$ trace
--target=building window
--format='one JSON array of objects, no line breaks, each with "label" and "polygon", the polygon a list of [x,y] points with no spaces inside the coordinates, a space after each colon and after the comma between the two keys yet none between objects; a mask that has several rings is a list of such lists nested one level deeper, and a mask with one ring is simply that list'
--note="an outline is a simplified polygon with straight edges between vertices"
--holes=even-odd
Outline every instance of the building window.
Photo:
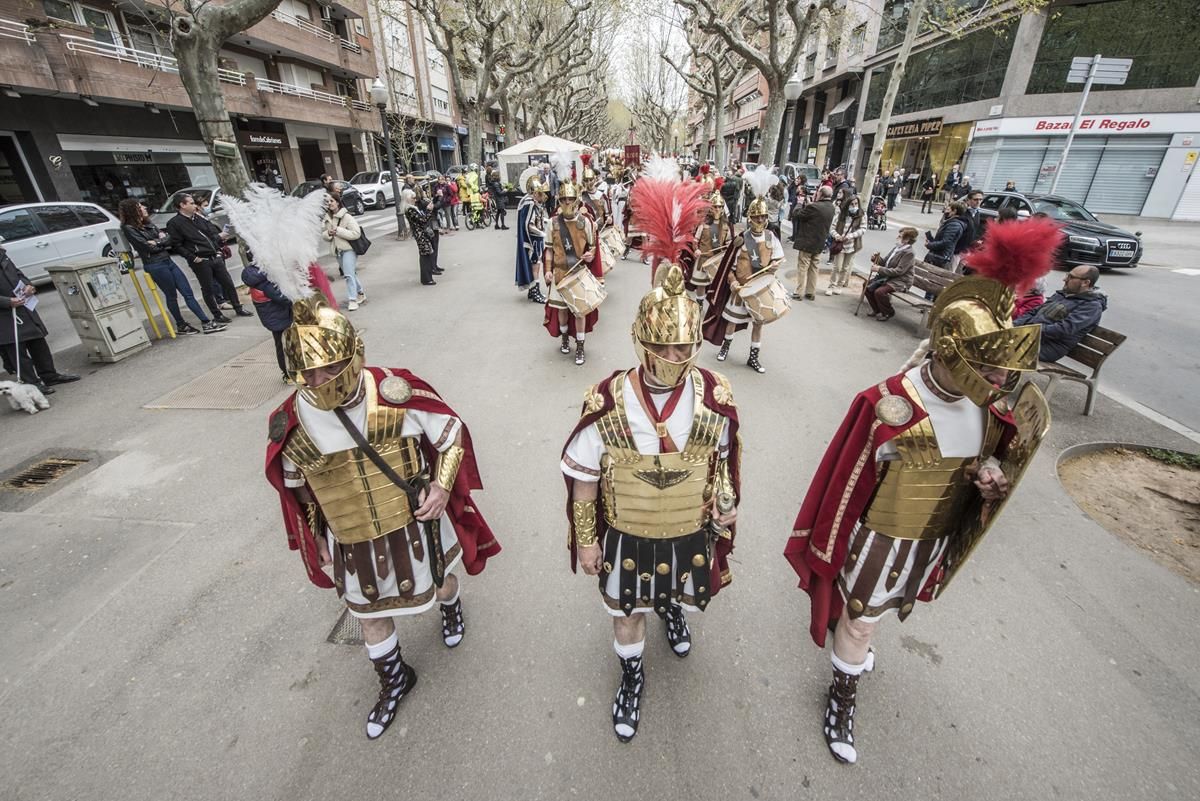
[{"label": "building window", "polygon": [[909,9],[911,5],[911,0],[886,0],[881,16],[879,33],[876,46],[876,52],[880,52],[897,45],[902,41],[907,23]]},{"label": "building window", "polygon": [[432,87],[431,95],[434,111],[443,114],[449,114],[450,110],[448,91],[437,87]]},{"label": "building window", "polygon": [[120,40],[114,16],[109,11],[75,2],[64,0],[43,0],[43,9],[48,17],[92,28],[92,36],[95,41],[114,45],[119,44]]},{"label": "building window", "polygon": [[867,26],[865,23],[856,27],[852,30],[849,45],[849,55],[854,56],[864,53],[867,31]]},{"label": "building window", "polygon": [[826,45],[824,68],[832,67],[837,61],[840,42],[838,39],[830,38]]},{"label": "building window", "polygon": [[815,76],[817,55],[815,52],[808,55],[805,60],[805,70],[804,75],[805,79],[810,79]]},{"label": "building window", "polygon": [[[1016,20],[1011,20],[1005,24],[992,28],[978,30],[959,39],[946,40],[910,56],[892,111],[896,115],[993,98],[999,96],[1012,49]],[[891,73],[890,65],[875,69],[872,73],[869,93],[865,108],[864,119],[871,120],[878,118]]]},{"label": "building window", "polygon": [[1080,92],[1081,84],[1068,84],[1065,80],[1073,57],[1090,57],[1098,53],[1108,57],[1132,58],[1133,64],[1125,85],[1094,85],[1092,91],[1192,87],[1200,72],[1195,55],[1196,42],[1200,40],[1200,25],[1193,0],[1117,0],[1108,2],[1058,7],[1047,22],[1033,67],[1027,94]]}]

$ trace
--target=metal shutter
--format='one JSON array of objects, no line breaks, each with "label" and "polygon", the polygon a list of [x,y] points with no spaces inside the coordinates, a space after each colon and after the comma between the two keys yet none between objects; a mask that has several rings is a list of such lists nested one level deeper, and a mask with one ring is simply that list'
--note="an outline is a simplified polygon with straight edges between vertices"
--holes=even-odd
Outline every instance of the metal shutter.
[{"label": "metal shutter", "polygon": [[[1085,200],[1104,151],[1101,146],[1080,146],[1080,141],[1077,137],[1068,155],[1068,160],[1055,191],[1057,195],[1065,197],[1085,205]],[[1039,193],[1049,193],[1054,181],[1054,172],[1042,173],[1035,191]],[[1060,145],[1047,151],[1043,164],[1057,165],[1063,150]]]},{"label": "metal shutter", "polygon": [[1136,215],[1141,212],[1155,179],[1146,175],[1148,169],[1156,169],[1162,164],[1171,136],[1151,137],[1109,137],[1107,146],[1097,168],[1096,174],[1084,205],[1089,211]]},{"label": "metal shutter", "polygon": [[1200,169],[1193,168],[1192,173],[1171,219],[1177,221],[1200,221]]},{"label": "metal shutter", "polygon": [[1024,192],[1033,192],[1037,181],[1049,141],[1048,137],[1021,137],[1005,139],[1001,144],[991,183],[997,189],[1002,189],[1009,180],[1014,181],[1018,190]]},{"label": "metal shutter", "polygon": [[[971,146],[970,153],[963,167],[964,174],[969,174],[973,176],[973,181],[978,182],[975,188],[991,191],[998,188],[1003,188],[1003,180],[998,187],[993,186],[995,179],[988,180],[988,170],[991,165],[996,148],[997,139],[991,138],[982,140],[977,140]],[[946,176],[942,174],[939,178],[939,182],[944,183]]]}]

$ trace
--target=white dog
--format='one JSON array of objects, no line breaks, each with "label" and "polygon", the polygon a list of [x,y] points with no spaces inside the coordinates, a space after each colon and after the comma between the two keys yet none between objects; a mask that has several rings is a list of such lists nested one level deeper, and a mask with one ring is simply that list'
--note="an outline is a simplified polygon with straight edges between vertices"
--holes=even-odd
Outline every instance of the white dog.
[{"label": "white dog", "polygon": [[50,408],[50,403],[40,390],[35,385],[8,381],[0,381],[0,395],[6,396],[10,405],[13,410],[23,410],[32,415],[42,410]]}]

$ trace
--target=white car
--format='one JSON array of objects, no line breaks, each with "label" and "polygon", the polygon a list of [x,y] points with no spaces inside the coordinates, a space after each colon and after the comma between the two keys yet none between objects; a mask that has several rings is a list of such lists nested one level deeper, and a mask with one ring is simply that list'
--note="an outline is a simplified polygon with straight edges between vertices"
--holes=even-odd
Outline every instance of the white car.
[{"label": "white car", "polygon": [[379,209],[395,202],[390,170],[378,172],[360,172],[351,177],[349,181],[359,193],[366,204]]},{"label": "white car", "polygon": [[50,278],[46,268],[50,265],[107,258],[112,252],[106,233],[106,229],[120,229],[120,222],[111,213],[96,204],[81,202],[42,202],[0,206],[0,235],[5,249],[15,265],[35,284],[49,283]]}]

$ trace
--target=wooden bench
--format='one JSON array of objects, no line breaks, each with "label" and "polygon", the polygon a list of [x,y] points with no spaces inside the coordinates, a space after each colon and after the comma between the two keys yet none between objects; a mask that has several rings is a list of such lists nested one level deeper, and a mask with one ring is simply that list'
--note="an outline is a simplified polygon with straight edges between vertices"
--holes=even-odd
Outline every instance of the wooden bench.
[{"label": "wooden bench", "polygon": [[[933,304],[933,300],[926,299],[925,294],[931,294],[935,300],[937,295],[947,286],[961,276],[953,271],[935,266],[916,259],[914,266],[914,278],[912,287],[907,292],[896,292],[891,295],[892,302],[901,301],[919,310],[921,315],[921,323],[925,325],[927,315]],[[873,269],[865,279],[854,314],[858,316],[865,299],[866,285],[876,277],[877,270]]]},{"label": "wooden bench", "polygon": [[1090,374],[1056,362],[1039,362],[1037,373],[1050,377],[1044,393],[1048,400],[1060,380],[1073,381],[1087,385],[1087,394],[1083,413],[1086,417],[1092,415],[1101,366],[1121,344],[1127,339],[1126,335],[1101,327],[1097,326],[1063,357],[1090,368]]}]

